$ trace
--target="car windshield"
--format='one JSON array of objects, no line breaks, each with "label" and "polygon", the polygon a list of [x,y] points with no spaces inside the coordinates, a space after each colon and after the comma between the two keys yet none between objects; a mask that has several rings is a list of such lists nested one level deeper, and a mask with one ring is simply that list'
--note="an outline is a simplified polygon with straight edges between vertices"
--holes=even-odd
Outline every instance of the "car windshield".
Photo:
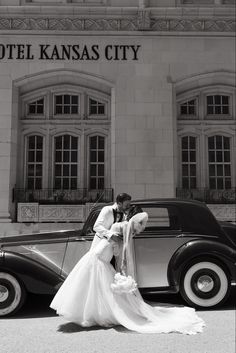
[{"label": "car windshield", "polygon": [[97,211],[91,211],[84,225],[83,229],[83,233],[87,235],[92,235],[96,232],[94,232],[93,227],[97,218],[99,214],[100,210],[95,210]]}]

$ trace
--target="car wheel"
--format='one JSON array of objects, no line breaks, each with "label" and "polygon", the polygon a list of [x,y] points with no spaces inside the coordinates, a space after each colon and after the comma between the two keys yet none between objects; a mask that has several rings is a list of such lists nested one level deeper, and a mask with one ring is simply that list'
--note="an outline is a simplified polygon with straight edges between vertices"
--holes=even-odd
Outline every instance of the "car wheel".
[{"label": "car wheel", "polygon": [[230,283],[226,272],[222,265],[218,264],[214,262],[206,261],[199,261],[192,264],[186,269],[182,277],[180,287],[180,292],[182,296],[190,306],[209,308],[218,305],[222,304],[227,298],[229,294],[230,288]]},{"label": "car wheel", "polygon": [[0,272],[0,317],[2,316],[6,316],[14,313],[20,309],[24,302],[26,297],[26,292],[22,284],[12,275],[8,273],[4,272]]}]

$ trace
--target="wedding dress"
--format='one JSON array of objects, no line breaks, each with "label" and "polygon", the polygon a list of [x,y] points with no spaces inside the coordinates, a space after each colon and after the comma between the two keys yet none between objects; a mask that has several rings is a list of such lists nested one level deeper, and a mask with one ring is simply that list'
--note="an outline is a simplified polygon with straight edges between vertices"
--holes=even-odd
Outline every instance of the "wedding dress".
[{"label": "wedding dress", "polygon": [[[116,272],[110,262],[114,253],[117,255],[119,246],[116,242],[110,241],[95,236],[90,249],[78,262],[68,276],[58,291],[50,305],[58,314],[64,316],[67,320],[84,327],[97,326],[109,327],[117,325],[121,325],[130,330],[142,333],[164,333],[177,332],[185,334],[195,334],[202,331],[204,324],[203,320],[199,318],[193,308],[183,307],[170,307],[168,308],[159,306],[153,307],[144,302],[138,290],[134,288],[128,292],[113,290],[116,286],[114,279]],[[133,246],[132,237],[136,231],[137,234],[143,229],[147,219],[147,214],[143,212],[132,217],[129,222],[126,221],[113,224],[112,229],[115,233],[124,234],[123,257],[126,256],[126,270],[129,275],[135,276],[135,272],[132,257]]]}]

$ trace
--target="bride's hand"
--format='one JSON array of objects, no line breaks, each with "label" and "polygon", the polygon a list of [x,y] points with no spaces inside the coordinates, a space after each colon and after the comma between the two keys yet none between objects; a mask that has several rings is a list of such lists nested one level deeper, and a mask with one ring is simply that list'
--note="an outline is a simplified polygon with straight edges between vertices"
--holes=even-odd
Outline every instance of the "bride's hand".
[{"label": "bride's hand", "polygon": [[126,274],[127,264],[126,260],[124,258],[123,260],[120,268],[121,274],[125,275]]},{"label": "bride's hand", "polygon": [[141,222],[137,222],[134,224],[134,228],[133,231],[134,235],[141,233],[145,228],[145,227]]}]

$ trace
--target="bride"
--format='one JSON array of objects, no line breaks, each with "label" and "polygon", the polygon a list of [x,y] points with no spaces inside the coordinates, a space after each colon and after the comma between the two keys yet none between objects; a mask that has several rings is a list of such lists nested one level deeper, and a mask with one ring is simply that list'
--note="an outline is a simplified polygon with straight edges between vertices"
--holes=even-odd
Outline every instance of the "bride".
[{"label": "bride", "polygon": [[[58,314],[64,316],[67,320],[84,327],[97,326],[109,327],[117,325],[121,325],[130,330],[142,333],[164,333],[177,332],[185,334],[195,334],[202,331],[204,324],[203,320],[199,318],[193,308],[183,307],[172,307],[168,308],[159,306],[153,307],[144,302],[138,290],[135,280],[135,267],[133,259],[133,236],[144,230],[148,217],[147,212],[135,213],[131,218],[127,217],[127,221],[119,222],[112,225],[111,231],[115,234],[123,236],[123,240],[118,243],[104,238],[100,239],[97,236],[93,241],[90,249],[78,262],[68,276],[58,291],[50,305]],[[118,256],[121,252],[119,268],[121,272],[117,274],[110,262],[114,254]]]}]

